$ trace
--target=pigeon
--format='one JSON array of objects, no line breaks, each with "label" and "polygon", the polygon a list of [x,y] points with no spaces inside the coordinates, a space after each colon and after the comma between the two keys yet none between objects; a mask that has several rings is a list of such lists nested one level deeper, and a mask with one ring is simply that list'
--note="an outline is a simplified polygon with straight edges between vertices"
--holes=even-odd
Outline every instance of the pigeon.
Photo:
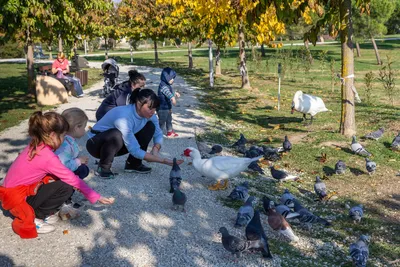
[{"label": "pigeon", "polygon": [[353,220],[354,223],[358,222],[359,223],[360,223],[364,213],[363,209],[363,205],[360,204],[360,205],[352,207],[349,211],[349,215]]},{"label": "pigeon", "polygon": [[289,224],[282,215],[274,210],[274,202],[267,197],[263,197],[263,206],[266,213],[268,217],[268,223],[271,228],[276,231],[278,231],[284,236],[290,240],[293,241],[297,242],[299,239],[294,233],[292,229]]},{"label": "pigeon", "polygon": [[185,206],[187,199],[186,194],[179,190],[181,189],[177,188],[174,191],[172,198],[173,206],[176,211],[179,207],[182,207],[182,211],[185,211]]},{"label": "pigeon", "polygon": [[240,207],[238,212],[236,221],[234,226],[237,228],[247,225],[253,217],[254,215],[254,210],[253,206],[255,201],[255,197],[254,196],[250,196],[246,201],[243,206]]},{"label": "pigeon", "polygon": [[[228,184],[227,179],[238,176],[241,172],[246,170],[251,162],[256,161],[262,158],[264,156],[260,156],[255,158],[242,158],[227,156],[215,156],[211,158],[207,159],[202,159],[200,153],[196,148],[189,147],[184,150],[184,155],[192,158],[193,163],[193,167],[201,174],[207,177],[215,179],[217,182],[216,184],[209,187],[210,190],[223,190],[227,188]],[[221,184],[222,180],[224,180],[224,184]]]},{"label": "pigeon", "polygon": [[240,134],[240,138],[231,146],[234,147],[239,146],[243,146],[247,143],[247,139],[245,137],[241,132]]},{"label": "pigeon", "polygon": [[268,243],[268,239],[264,231],[260,218],[260,213],[259,211],[255,211],[253,217],[246,227],[245,232],[247,240],[258,241],[262,244],[262,246],[259,250],[260,250],[264,258],[272,258]]},{"label": "pigeon", "polygon": [[182,179],[181,176],[181,169],[177,163],[176,158],[173,158],[173,164],[172,168],[170,172],[170,193],[173,193],[175,189],[179,188]]},{"label": "pigeon", "polygon": [[400,150],[400,131],[397,136],[393,139],[391,146],[391,149],[394,150]]},{"label": "pigeon", "polygon": [[249,158],[253,158],[258,157],[262,155],[264,155],[264,153],[263,149],[255,146],[251,146],[249,150],[245,151],[244,156],[245,154],[245,157]]},{"label": "pigeon", "polygon": [[262,147],[264,154],[264,158],[270,161],[274,161],[273,162],[277,161],[281,159],[281,156],[279,154],[278,149],[272,147],[266,146],[263,145]]},{"label": "pigeon", "polygon": [[275,210],[279,213],[286,219],[292,219],[296,218],[300,216],[300,214],[296,212],[293,212],[288,206],[281,204],[275,206]]},{"label": "pigeon", "polygon": [[294,201],[293,201],[295,198],[289,191],[288,189],[285,189],[283,194],[282,195],[280,199],[281,204],[285,205],[290,208],[294,208]]},{"label": "pigeon", "polygon": [[369,158],[366,158],[366,168],[370,176],[371,175],[376,171],[377,164],[376,166],[376,164],[373,160],[372,162]]},{"label": "pigeon", "polygon": [[273,178],[281,182],[286,181],[295,181],[299,179],[298,176],[295,176],[287,173],[287,172],[281,170],[277,170],[273,167],[275,166],[270,166],[271,174]]},{"label": "pigeon", "polygon": [[211,152],[208,153],[210,154],[217,154],[221,152],[222,152],[223,149],[221,145],[217,144],[213,146],[212,145]]},{"label": "pigeon", "polygon": [[340,160],[336,163],[335,168],[335,172],[337,175],[344,174],[346,170],[346,166],[345,162],[344,162],[341,160]]},{"label": "pigeon", "polygon": [[370,237],[362,234],[356,243],[352,243],[349,248],[349,252],[353,262],[356,267],[366,267],[369,255],[369,252],[368,245],[370,241]]},{"label": "pigeon", "polygon": [[318,176],[317,175],[316,180],[314,186],[314,190],[319,199],[322,200],[326,198],[327,197],[326,186],[324,182],[322,182],[320,177]]},{"label": "pigeon", "polygon": [[351,149],[355,154],[363,156],[370,157],[371,155],[361,144],[356,141],[356,136],[353,136],[352,139]]},{"label": "pigeon", "polygon": [[233,200],[239,200],[246,201],[246,200],[248,197],[248,192],[249,186],[247,181],[241,184],[242,185],[237,185],[233,190],[228,197],[229,198]]},{"label": "pigeon", "polygon": [[287,136],[286,135],[283,143],[283,148],[285,152],[289,152],[292,148],[292,145],[290,141],[289,141]]},{"label": "pigeon", "polygon": [[382,127],[380,128],[376,131],[370,133],[366,135],[365,136],[366,139],[369,139],[378,140],[383,136],[384,132],[384,128]]},{"label": "pigeon", "polygon": [[248,167],[248,169],[252,169],[250,170],[257,172],[261,174],[265,174],[263,169],[259,166],[257,162],[252,162]]},{"label": "pigeon", "polygon": [[224,248],[228,251],[234,255],[239,258],[240,257],[242,252],[246,251],[253,247],[258,247],[254,245],[258,243],[257,241],[245,240],[239,238],[234,236],[230,235],[228,231],[225,227],[220,227],[219,231],[222,235],[222,243]]},{"label": "pigeon", "polygon": [[324,219],[319,217],[320,216],[315,215],[307,209],[301,205],[301,203],[296,199],[293,200],[294,204],[294,211],[300,214],[300,215],[298,218],[301,223],[309,224],[318,223],[322,224],[326,226],[330,226],[332,224],[331,223]]}]

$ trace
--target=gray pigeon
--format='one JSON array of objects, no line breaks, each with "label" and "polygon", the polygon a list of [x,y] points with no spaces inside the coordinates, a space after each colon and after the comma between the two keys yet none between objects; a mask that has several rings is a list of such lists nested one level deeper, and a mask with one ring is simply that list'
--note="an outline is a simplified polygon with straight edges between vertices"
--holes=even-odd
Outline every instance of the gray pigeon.
[{"label": "gray pigeon", "polygon": [[264,158],[270,161],[274,161],[273,162],[277,161],[281,159],[281,156],[280,156],[277,148],[272,147],[263,145],[262,147],[264,154]]},{"label": "gray pigeon", "polygon": [[175,210],[179,208],[180,207],[182,207],[182,211],[186,212],[185,211],[185,206],[187,199],[186,194],[179,190],[181,189],[177,188],[174,191],[172,198],[173,206]]},{"label": "gray pigeon", "polygon": [[255,201],[255,197],[254,196],[250,196],[246,201],[243,206],[240,207],[238,212],[236,222],[234,226],[237,228],[242,227],[247,225],[253,217],[254,215],[254,210],[253,206]]},{"label": "gray pigeon", "polygon": [[264,258],[272,258],[268,243],[268,239],[264,231],[260,218],[260,213],[259,211],[255,211],[253,217],[246,227],[245,232],[247,240],[258,241],[262,244],[262,248],[257,249],[261,251]]},{"label": "gray pigeon", "polygon": [[254,245],[251,245],[259,242],[255,241],[247,241],[234,236],[230,235],[228,231],[225,227],[220,227],[219,231],[222,235],[222,243],[224,248],[228,251],[234,255],[239,258],[240,257],[242,252],[249,250]]},{"label": "gray pigeon", "polygon": [[298,176],[292,175],[287,173],[287,172],[281,170],[277,170],[273,167],[275,166],[270,166],[271,174],[273,178],[281,182],[286,181],[293,181],[298,180]]},{"label": "gray pigeon", "polygon": [[384,132],[384,128],[382,127],[380,128],[376,131],[370,133],[366,135],[365,136],[366,139],[369,139],[378,140],[383,136]]},{"label": "gray pigeon", "polygon": [[294,201],[293,201],[295,198],[289,191],[288,189],[285,189],[283,194],[282,195],[280,199],[281,204],[288,206],[289,208],[293,208],[294,206]]},{"label": "gray pigeon", "polygon": [[366,267],[369,256],[369,250],[368,246],[370,241],[370,237],[365,235],[361,235],[359,239],[356,243],[352,243],[349,248],[349,252],[353,262],[356,267]]},{"label": "gray pigeon", "polygon": [[258,157],[262,155],[264,155],[264,153],[263,149],[256,146],[252,146],[248,149],[250,150],[245,151],[244,155],[246,156],[244,157],[253,158]]},{"label": "gray pigeon", "polygon": [[393,140],[391,145],[391,149],[396,150],[400,150],[400,131],[398,134]]},{"label": "gray pigeon", "polygon": [[352,207],[349,211],[349,216],[354,220],[352,221],[360,223],[363,216],[364,212],[363,211],[363,205],[360,204],[360,205]]},{"label": "gray pigeon", "polygon": [[231,146],[234,147],[239,146],[243,146],[247,143],[247,139],[245,137],[241,132],[240,134],[240,138]]},{"label": "gray pigeon", "polygon": [[265,174],[263,169],[260,167],[256,161],[254,161],[248,166],[248,170],[249,169],[253,171],[257,172],[261,174]]},{"label": "gray pigeon", "polygon": [[215,145],[213,145],[211,149],[211,153],[210,151],[209,154],[217,154],[221,152],[222,152],[223,148],[221,145],[217,144]]},{"label": "gray pigeon", "polygon": [[335,168],[335,172],[337,175],[344,174],[346,170],[346,166],[345,162],[344,162],[341,160],[340,160],[336,163]]},{"label": "gray pigeon", "polygon": [[300,216],[300,214],[296,212],[293,212],[288,206],[281,204],[275,206],[275,210],[284,217],[284,218],[289,220],[292,219],[296,218]]},{"label": "gray pigeon", "polygon": [[170,193],[173,193],[175,189],[179,188],[182,179],[181,176],[181,169],[177,163],[176,158],[173,158],[173,164],[172,168],[170,172],[170,179],[169,177],[170,183]]},{"label": "gray pigeon", "polygon": [[283,143],[283,148],[286,153],[287,150],[287,152],[291,150],[292,149],[292,145],[290,141],[289,141],[287,136],[286,135]]},{"label": "gray pigeon", "polygon": [[243,183],[242,184],[235,187],[228,197],[233,200],[240,200],[245,201],[248,197],[248,192],[249,186],[247,181]]},{"label": "gray pigeon", "polygon": [[363,156],[370,157],[371,155],[361,144],[356,141],[356,136],[353,136],[352,139],[351,149],[355,154]]},{"label": "gray pigeon", "polygon": [[370,160],[371,159],[366,158],[366,168],[370,176],[371,175],[376,171],[376,168],[377,166],[375,162]]},{"label": "gray pigeon", "polygon": [[300,214],[300,215],[298,218],[301,223],[311,224],[315,223],[319,223],[325,225],[325,226],[329,226],[332,224],[331,223],[324,219],[319,217],[320,216],[315,215],[307,209],[301,205],[299,201],[296,199],[293,200],[294,204],[294,211]]},{"label": "gray pigeon", "polygon": [[318,176],[316,176],[316,180],[314,186],[314,190],[319,199],[322,200],[326,198],[327,197],[326,186],[324,182],[322,182],[320,177]]}]

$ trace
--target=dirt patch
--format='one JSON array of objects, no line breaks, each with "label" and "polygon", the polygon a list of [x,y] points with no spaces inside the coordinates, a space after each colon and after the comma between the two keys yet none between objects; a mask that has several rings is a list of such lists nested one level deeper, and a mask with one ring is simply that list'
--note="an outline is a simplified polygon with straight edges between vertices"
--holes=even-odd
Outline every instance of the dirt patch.
[{"label": "dirt patch", "polygon": [[321,147],[332,147],[337,148],[348,147],[349,145],[349,143],[348,142],[332,141],[325,141],[327,142],[323,142],[318,145]]},{"label": "dirt patch", "polygon": [[298,133],[288,136],[288,138],[292,144],[296,144],[301,142],[304,141],[303,139],[308,136],[308,133]]}]

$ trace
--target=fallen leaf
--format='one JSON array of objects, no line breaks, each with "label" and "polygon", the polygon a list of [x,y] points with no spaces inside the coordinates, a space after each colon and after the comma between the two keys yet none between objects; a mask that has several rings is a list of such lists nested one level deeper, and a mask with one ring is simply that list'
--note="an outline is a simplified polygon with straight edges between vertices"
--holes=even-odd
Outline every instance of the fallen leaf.
[{"label": "fallen leaf", "polygon": [[63,234],[65,235],[70,233],[69,232],[68,230],[63,230]]}]

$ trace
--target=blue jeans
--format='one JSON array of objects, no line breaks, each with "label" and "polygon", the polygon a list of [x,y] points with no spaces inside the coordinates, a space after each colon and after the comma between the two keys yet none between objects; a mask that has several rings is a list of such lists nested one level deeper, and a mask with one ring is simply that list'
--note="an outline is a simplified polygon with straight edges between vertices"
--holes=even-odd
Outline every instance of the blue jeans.
[{"label": "blue jeans", "polygon": [[79,96],[83,94],[83,90],[79,79],[75,77],[67,76],[66,77],[69,81],[73,83],[76,94],[76,96]]},{"label": "blue jeans", "polygon": [[90,171],[87,165],[83,164],[81,164],[78,168],[78,169],[74,171],[75,174],[79,176],[80,179],[83,179],[87,177]]},{"label": "blue jeans", "polygon": [[169,132],[173,131],[172,122],[172,110],[158,110],[157,113],[159,120],[159,125],[164,134],[166,134]]}]

